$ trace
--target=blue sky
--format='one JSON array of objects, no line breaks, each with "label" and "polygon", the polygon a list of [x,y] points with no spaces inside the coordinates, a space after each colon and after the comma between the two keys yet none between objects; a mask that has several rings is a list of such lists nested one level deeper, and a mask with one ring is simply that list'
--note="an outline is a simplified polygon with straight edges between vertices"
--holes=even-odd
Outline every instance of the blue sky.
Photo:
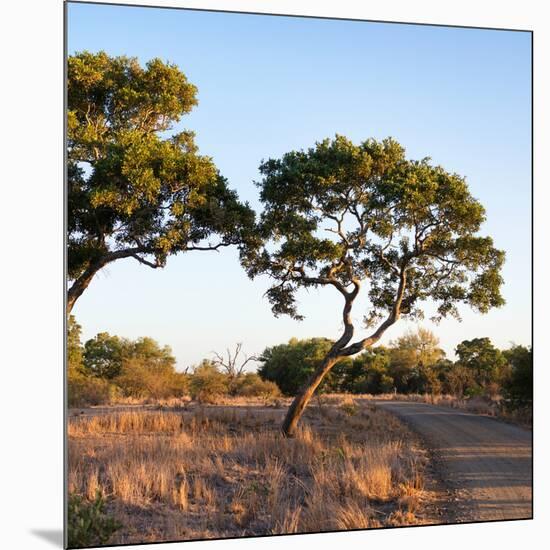
[{"label": "blue sky", "polygon": [[[530,33],[468,29],[98,5],[68,4],[68,53],[85,50],[137,57],[143,63],[155,56],[177,64],[198,88],[199,106],[177,126],[194,130],[201,153],[209,155],[244,200],[258,209],[256,186],[260,161],[294,149],[307,147],[338,132],[356,141],[392,136],[405,147],[410,158],[432,157],[432,161],[466,177],[473,194],[487,209],[487,221],[483,229],[508,256],[504,270],[506,306],[481,316],[462,308],[463,323],[448,319],[436,326],[426,321],[422,325],[435,331],[449,356],[461,340],[488,335],[498,347],[507,347],[511,342],[529,344],[531,339],[531,84]],[[163,271],[152,270],[131,260],[120,261],[101,271],[73,309],[87,339],[101,330],[132,338],[148,335],[172,347],[181,369],[240,341],[250,354],[293,337],[335,336],[339,335],[341,303],[336,292],[330,288],[301,293],[300,308],[307,318],[302,322],[274,318],[263,295],[269,283],[265,280],[249,281],[232,249],[216,253],[194,253],[171,258]],[[413,326],[399,321],[384,337],[385,344]],[[359,323],[368,305],[360,300],[354,315]]]}]

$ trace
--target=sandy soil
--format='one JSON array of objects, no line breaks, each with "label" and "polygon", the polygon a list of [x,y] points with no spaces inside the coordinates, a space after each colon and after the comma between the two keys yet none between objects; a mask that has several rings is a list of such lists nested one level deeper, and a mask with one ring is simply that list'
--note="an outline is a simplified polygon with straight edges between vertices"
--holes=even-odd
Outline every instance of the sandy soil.
[{"label": "sandy soil", "polygon": [[489,418],[452,409],[420,403],[389,401],[376,401],[377,406],[398,416],[418,434],[432,453],[441,477],[448,486],[458,492],[456,516],[459,521],[481,521],[511,519],[532,519],[532,432],[525,429]]}]

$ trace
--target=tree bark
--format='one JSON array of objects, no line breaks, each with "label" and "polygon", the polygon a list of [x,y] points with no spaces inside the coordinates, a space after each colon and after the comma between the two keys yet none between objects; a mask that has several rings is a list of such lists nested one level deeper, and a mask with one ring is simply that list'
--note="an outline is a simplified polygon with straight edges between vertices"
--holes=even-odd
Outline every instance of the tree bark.
[{"label": "tree bark", "polygon": [[313,396],[315,391],[325,376],[338,361],[340,358],[329,353],[318,368],[313,374],[294,399],[288,410],[282,426],[283,434],[288,437],[293,437],[295,433],[297,426],[305,408]]},{"label": "tree bark", "polygon": [[374,333],[360,341],[347,346],[353,336],[353,325],[351,317],[352,304],[359,290],[359,284],[354,282],[355,286],[353,293],[343,292],[346,300],[343,312],[344,332],[340,339],[335,343],[322,362],[296,396],[288,410],[281,428],[284,435],[288,437],[293,437],[300,419],[305,408],[311,399],[315,391],[325,376],[340,359],[349,356],[354,355],[376,343],[381,338],[385,331],[399,319],[402,300],[406,283],[406,269],[402,267],[400,273],[400,281],[393,307],[388,317],[378,328]]}]

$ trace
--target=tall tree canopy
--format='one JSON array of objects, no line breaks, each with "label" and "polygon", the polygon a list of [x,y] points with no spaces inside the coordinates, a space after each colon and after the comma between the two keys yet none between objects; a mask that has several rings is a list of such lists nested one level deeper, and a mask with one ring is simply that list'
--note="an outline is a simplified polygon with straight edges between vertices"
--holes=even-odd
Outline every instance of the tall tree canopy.
[{"label": "tall tree canopy", "polygon": [[82,52],[68,58],[68,121],[68,274],[72,283],[68,292],[68,312],[98,271],[113,260],[132,258],[145,265],[156,268],[164,266],[169,255],[188,250],[211,250],[232,244],[241,244],[250,233],[254,218],[253,210],[239,201],[236,193],[228,188],[226,180],[220,175],[211,158],[198,154],[193,132],[185,131],[169,134],[174,124],[197,104],[197,90],[176,66],[154,59],[142,67],[135,58],[109,56],[103,52],[96,53]]},{"label": "tall tree canopy", "polygon": [[477,383],[481,386],[494,379],[499,370],[505,366],[506,360],[501,351],[494,346],[488,337],[470,339],[459,343],[455,350],[458,357],[458,364],[471,370],[474,374]]},{"label": "tall tree canopy", "polygon": [[[263,178],[259,184],[264,211],[260,221],[261,235],[269,241],[262,247],[251,247],[243,261],[251,278],[265,273],[275,281],[267,292],[275,315],[286,314],[301,320],[296,301],[296,292],[301,288],[328,286],[339,292],[343,300],[342,318],[344,330],[291,405],[282,429],[289,436],[294,432],[300,415],[323,378],[342,357],[353,355],[376,343],[388,328],[401,317],[422,318],[423,304],[428,298],[436,303],[436,317],[459,316],[457,304],[466,304],[483,313],[504,303],[500,290],[502,279],[500,273],[505,254],[494,247],[492,238],[477,235],[485,218],[484,208],[470,193],[464,178],[431,164],[428,158],[418,161],[406,160],[404,148],[391,138],[380,141],[370,139],[357,146],[341,135],[318,143],[306,151],[289,152],[279,159],[269,159],[260,165]],[[364,319],[373,332],[353,341],[354,327],[351,315],[353,304],[365,282],[371,309]]]}]

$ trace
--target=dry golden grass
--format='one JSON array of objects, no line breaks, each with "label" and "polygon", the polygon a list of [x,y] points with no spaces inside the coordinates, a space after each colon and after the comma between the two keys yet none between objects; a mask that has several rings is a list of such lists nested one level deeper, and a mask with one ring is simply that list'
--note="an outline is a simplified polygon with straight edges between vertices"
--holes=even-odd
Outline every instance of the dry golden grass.
[{"label": "dry golden grass", "polygon": [[408,432],[393,416],[364,404],[348,400],[314,404],[310,407],[295,438],[283,438],[278,428],[285,410],[263,406],[188,407],[184,410],[140,410],[107,412],[70,417],[69,426],[69,491],[92,499],[98,489],[108,500],[108,511],[124,525],[109,542],[128,544],[142,542],[351,529],[422,523],[418,515],[423,489],[423,458],[412,445]]}]

